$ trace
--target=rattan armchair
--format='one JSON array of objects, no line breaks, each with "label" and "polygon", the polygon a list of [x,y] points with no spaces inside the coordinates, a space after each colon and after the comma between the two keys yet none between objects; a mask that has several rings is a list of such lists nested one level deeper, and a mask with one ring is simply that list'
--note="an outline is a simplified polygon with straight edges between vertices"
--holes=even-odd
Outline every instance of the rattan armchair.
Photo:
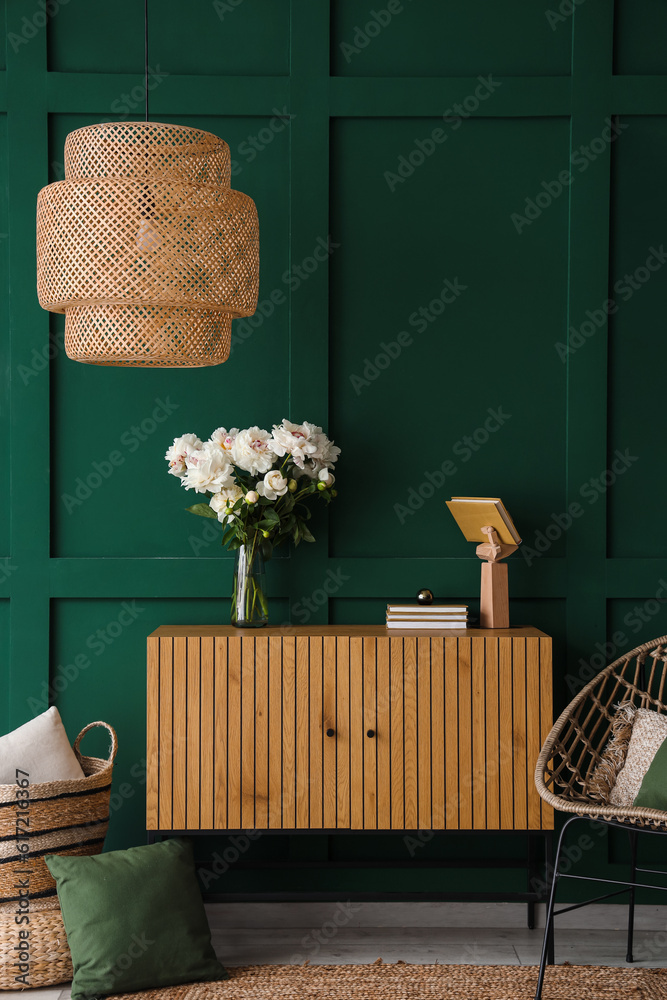
[{"label": "rattan armchair", "polygon": [[[628,936],[627,961],[632,962],[635,888],[667,889],[666,885],[650,885],[636,882],[637,871],[657,874],[654,869],[638,868],[636,858],[638,833],[667,834],[667,812],[639,807],[623,807],[609,803],[600,787],[598,767],[612,731],[612,725],[619,704],[625,703],[667,714],[667,635],[634,648],[607,666],[579,692],[559,717],[548,736],[538,758],[535,774],[536,787],[542,798],[557,810],[572,814],[561,830],[551,882],[536,999],[540,1000],[545,968],[552,938],[554,916],[625,892],[629,893]],[[629,881],[596,878],[562,872],[560,868],[565,836],[571,824],[581,819],[599,822],[629,831],[631,847],[631,873]],[[624,887],[554,912],[556,892],[559,881],[565,878],[605,883]]]}]

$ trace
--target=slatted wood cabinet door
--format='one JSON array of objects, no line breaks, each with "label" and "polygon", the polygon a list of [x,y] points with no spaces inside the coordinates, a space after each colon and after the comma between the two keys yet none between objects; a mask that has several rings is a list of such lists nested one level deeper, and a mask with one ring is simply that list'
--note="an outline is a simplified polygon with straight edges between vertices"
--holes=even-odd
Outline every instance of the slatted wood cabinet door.
[{"label": "slatted wood cabinet door", "polygon": [[547,830],[553,828],[553,812],[539,799],[532,780],[535,762],[552,722],[551,638],[534,629],[389,634],[383,627],[331,626],[242,632],[231,628],[161,627],[148,640],[147,829],[156,830],[310,829],[315,830]]}]

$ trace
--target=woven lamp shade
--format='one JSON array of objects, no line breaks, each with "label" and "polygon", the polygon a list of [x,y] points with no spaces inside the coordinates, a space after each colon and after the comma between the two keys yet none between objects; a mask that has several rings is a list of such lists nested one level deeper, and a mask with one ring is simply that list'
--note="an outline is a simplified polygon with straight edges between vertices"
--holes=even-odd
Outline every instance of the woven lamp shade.
[{"label": "woven lamp shade", "polygon": [[251,198],[230,188],[230,153],[227,143],[208,132],[169,124],[132,122],[93,125],[70,133],[65,142],[65,180],[47,186],[39,193],[37,208],[37,295],[43,309],[66,314],[65,346],[68,357],[89,364],[143,367],[197,367],[224,363],[230,352],[232,319],[252,315],[256,309],[259,280],[259,232],[256,208]]}]

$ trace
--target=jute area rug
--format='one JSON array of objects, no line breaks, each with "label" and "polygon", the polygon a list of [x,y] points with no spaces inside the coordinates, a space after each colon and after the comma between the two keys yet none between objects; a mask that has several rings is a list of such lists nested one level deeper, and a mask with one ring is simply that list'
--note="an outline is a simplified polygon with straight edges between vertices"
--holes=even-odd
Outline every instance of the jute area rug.
[{"label": "jute area rug", "polygon": [[[187,985],[123,995],[123,1000],[219,1000],[332,1000],[443,1000],[534,1000],[538,968],[527,966],[485,966],[384,964],[377,962],[371,965],[287,966],[273,965],[232,968],[227,981]],[[562,965],[549,967],[546,973],[542,1000],[667,1000],[667,970]]]}]

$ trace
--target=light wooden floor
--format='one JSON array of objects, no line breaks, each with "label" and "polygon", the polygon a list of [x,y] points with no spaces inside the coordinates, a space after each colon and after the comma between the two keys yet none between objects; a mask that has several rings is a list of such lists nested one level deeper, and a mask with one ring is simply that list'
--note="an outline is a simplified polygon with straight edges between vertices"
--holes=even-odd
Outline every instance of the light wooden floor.
[{"label": "light wooden floor", "polygon": [[[539,960],[543,930],[529,931],[525,926],[525,908],[509,904],[364,904],[354,912],[343,904],[318,904],[236,904],[207,906],[215,949],[223,964],[231,966],[258,964],[282,964],[309,960],[311,964],[357,964],[374,962],[378,957],[391,964],[399,959],[410,963],[535,965]],[[562,917],[556,936],[556,963],[625,966],[625,906],[597,906]],[[636,967],[667,967],[667,907],[638,907],[635,937]],[[69,1000],[69,990],[57,988],[18,993],[4,992],[1,997],[28,1000]]]}]

